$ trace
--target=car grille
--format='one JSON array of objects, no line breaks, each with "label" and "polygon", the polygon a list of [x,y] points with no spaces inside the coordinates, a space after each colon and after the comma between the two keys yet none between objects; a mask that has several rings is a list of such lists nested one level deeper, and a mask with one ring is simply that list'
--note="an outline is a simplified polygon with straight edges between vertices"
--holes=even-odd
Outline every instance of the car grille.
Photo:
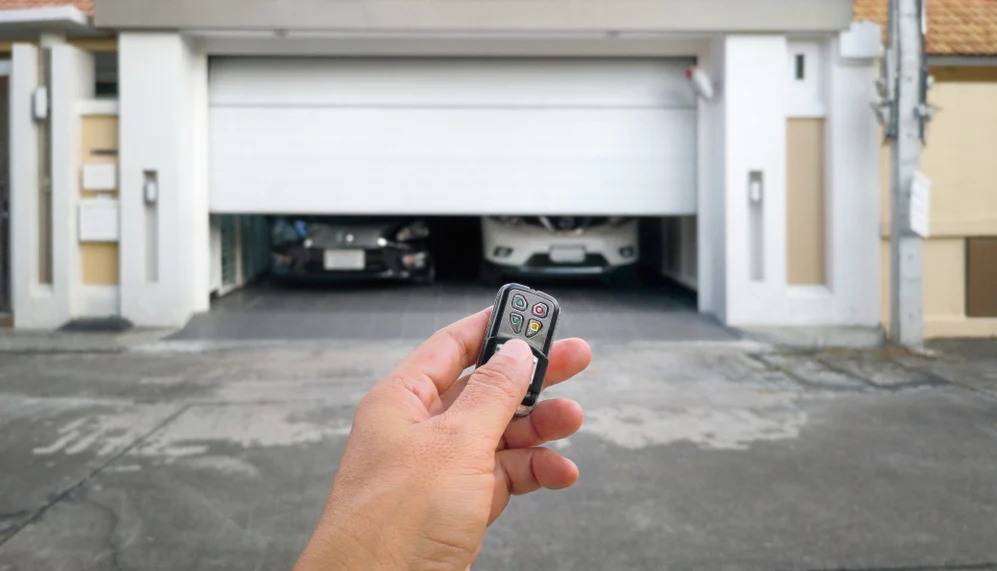
[{"label": "car grille", "polygon": [[385,250],[367,250],[365,259],[366,271],[371,272],[379,272],[386,271],[389,267],[387,262]]},{"label": "car grille", "polygon": [[331,248],[350,247],[363,248],[377,245],[378,239],[382,237],[382,228],[340,226],[329,226],[318,224],[314,224],[309,227],[309,237],[315,246],[321,248]]},{"label": "car grille", "polygon": [[548,254],[535,254],[529,258],[524,265],[531,268],[556,267],[606,267],[610,265],[606,258],[603,255],[594,253],[587,253],[584,260],[578,263],[559,263],[552,261]]}]

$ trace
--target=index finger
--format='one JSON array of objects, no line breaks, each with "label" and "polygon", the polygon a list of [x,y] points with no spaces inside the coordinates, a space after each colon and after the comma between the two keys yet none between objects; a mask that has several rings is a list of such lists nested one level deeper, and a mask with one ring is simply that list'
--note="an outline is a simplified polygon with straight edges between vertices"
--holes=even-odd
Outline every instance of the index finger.
[{"label": "index finger", "polygon": [[457,379],[463,370],[476,363],[481,349],[482,340],[492,311],[490,307],[439,330],[407,357],[396,369],[392,376],[431,380],[439,394],[443,394]]}]

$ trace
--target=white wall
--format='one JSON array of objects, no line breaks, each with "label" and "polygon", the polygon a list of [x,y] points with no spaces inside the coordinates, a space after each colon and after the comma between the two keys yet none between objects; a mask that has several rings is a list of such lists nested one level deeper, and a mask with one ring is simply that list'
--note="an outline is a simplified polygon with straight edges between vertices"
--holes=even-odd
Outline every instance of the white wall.
[{"label": "white wall", "polygon": [[[15,45],[13,52],[13,73],[11,83],[11,136],[12,260],[12,283],[15,326],[20,329],[54,329],[75,318],[116,314],[116,291],[84,286],[82,280],[78,226],[82,157],[82,126],[80,102],[93,99],[95,64],[91,53],[63,43],[56,36],[50,45],[49,117],[46,122],[35,122],[31,116],[31,97],[40,80],[38,70],[39,49],[29,45]],[[42,190],[38,174],[43,158],[39,154],[39,138],[46,129],[49,133],[51,212],[50,240],[52,260],[51,284],[40,284],[39,249],[39,194]]]},{"label": "white wall", "polygon": [[[79,99],[93,97],[94,69],[92,55],[74,47],[57,43],[50,48],[49,118],[42,122],[35,121],[32,116],[32,96],[40,81],[38,65],[39,47],[17,43],[13,48],[10,93],[11,258],[12,302],[16,327],[20,329],[50,329],[59,327],[77,316],[80,276],[76,208],[79,192],[81,126],[75,105]],[[50,135],[47,151],[50,155],[51,222],[48,239],[51,245],[52,268],[50,284],[40,284],[40,245],[39,196],[44,190],[39,175],[43,158],[39,153],[39,140],[46,129]]]},{"label": "white wall", "polygon": [[725,68],[724,59],[725,43],[723,39],[714,39],[696,64],[709,74],[716,84],[714,100],[709,101],[699,100],[699,179],[697,231],[698,235],[698,302],[700,311],[714,315],[724,321],[726,313],[726,285],[725,170],[726,166],[724,138],[725,128],[725,92],[723,79]]},{"label": "white wall", "polygon": [[10,183],[11,281],[12,305],[16,327],[26,329],[55,328],[68,320],[68,306],[64,297],[58,299],[51,284],[39,284],[39,167],[39,139],[43,125],[32,120],[32,94],[39,83],[38,48],[27,44],[15,44],[12,49],[11,62],[9,119],[10,137]]},{"label": "white wall", "polygon": [[94,97],[95,84],[93,55],[78,48],[64,44],[51,47],[52,86],[51,113],[52,137],[52,198],[53,286],[57,297],[66,305],[69,319],[85,314],[78,234],[78,213],[82,160],[82,124],[77,102]]},{"label": "white wall", "polygon": [[[784,36],[761,36],[730,36],[726,37],[724,75],[725,154],[726,286],[726,321],[734,325],[757,324],[779,318],[785,280],[785,207],[787,78],[786,57],[787,42]],[[763,183],[763,280],[752,280],[751,269],[753,259],[748,194],[750,172],[761,172]]]},{"label": "white wall", "polygon": [[[838,39],[827,39],[824,77],[828,78],[827,211],[829,278],[827,286],[790,286],[786,284],[787,234],[786,205],[786,121],[792,104],[788,89],[787,42],[784,36],[729,36],[726,40],[724,127],[725,131],[726,237],[726,322],[739,326],[762,326],[879,325],[878,192],[879,177],[878,128],[869,104],[873,101],[875,71],[871,57],[842,59]],[[750,171],[761,172],[764,182],[764,238],[761,251],[764,259],[762,279],[753,279],[748,182]]]},{"label": "white wall", "polygon": [[[877,53],[879,34],[878,27],[872,34],[860,23],[830,43],[828,139],[829,178],[827,182],[828,212],[827,227],[832,231],[828,241],[829,283],[834,299],[835,318],[837,322],[849,324],[878,325],[881,319],[880,211],[881,157],[880,129],[870,109],[870,103],[876,99],[874,83],[878,75],[874,58]],[[846,51],[853,57],[843,57],[842,45],[851,46],[863,36],[872,36],[872,44],[863,52],[854,47]]]},{"label": "white wall", "polygon": [[[206,134],[207,60],[176,33],[122,33],[119,39],[120,114],[120,182],[122,226],[121,259],[122,315],[138,326],[182,326],[192,313],[208,309],[209,252],[205,154]],[[152,206],[145,204],[143,189],[146,171],[158,176],[158,201]]]}]

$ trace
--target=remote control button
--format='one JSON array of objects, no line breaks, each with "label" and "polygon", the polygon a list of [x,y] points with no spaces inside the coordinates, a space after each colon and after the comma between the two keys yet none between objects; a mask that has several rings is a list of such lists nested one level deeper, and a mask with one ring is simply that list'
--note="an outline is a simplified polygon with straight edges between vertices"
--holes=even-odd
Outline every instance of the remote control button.
[{"label": "remote control button", "polygon": [[515,313],[510,313],[510,323],[513,330],[516,334],[520,334],[523,330],[524,318],[521,314]]},{"label": "remote control button", "polygon": [[532,310],[532,314],[538,317],[543,318],[547,317],[549,309],[547,305],[543,303],[538,303],[533,306]]},{"label": "remote control button", "polygon": [[520,294],[515,294],[512,300],[512,304],[513,308],[523,311],[527,310],[528,304],[526,298]]},{"label": "remote control button", "polygon": [[531,338],[537,335],[541,331],[543,327],[542,323],[532,318],[529,322],[527,330],[525,335],[527,338]]}]

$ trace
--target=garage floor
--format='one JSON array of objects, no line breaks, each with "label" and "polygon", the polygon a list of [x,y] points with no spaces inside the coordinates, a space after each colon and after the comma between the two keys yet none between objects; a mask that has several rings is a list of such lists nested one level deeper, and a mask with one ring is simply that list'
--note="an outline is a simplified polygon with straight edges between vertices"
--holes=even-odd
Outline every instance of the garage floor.
[{"label": "garage floor", "polygon": [[[251,286],[214,301],[211,312],[195,316],[187,327],[173,336],[172,340],[269,340],[422,338],[449,323],[491,305],[497,288],[479,283],[440,283],[428,286],[401,284],[366,284],[286,287],[265,282]],[[558,337],[577,336],[596,340],[721,341],[736,339],[737,335],[711,318],[696,313],[694,294],[668,283],[635,284],[613,287],[597,284],[545,284],[536,286],[558,298],[563,307]]]}]

